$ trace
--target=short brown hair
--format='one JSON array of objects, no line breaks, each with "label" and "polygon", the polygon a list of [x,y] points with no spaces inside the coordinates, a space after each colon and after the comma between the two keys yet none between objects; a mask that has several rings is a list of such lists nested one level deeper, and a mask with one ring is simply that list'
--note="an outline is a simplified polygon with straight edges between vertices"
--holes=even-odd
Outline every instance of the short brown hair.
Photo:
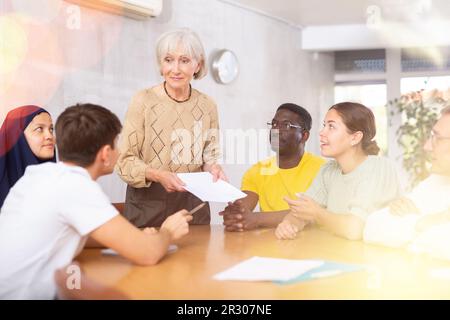
[{"label": "short brown hair", "polygon": [[367,155],[376,155],[379,153],[380,149],[374,139],[376,132],[375,118],[373,112],[368,108],[362,104],[351,102],[344,102],[333,105],[330,109],[336,110],[342,119],[348,130],[352,133],[359,131],[363,133],[363,137],[361,141],[362,150]]},{"label": "short brown hair", "polygon": [[120,122],[117,116],[109,110],[101,106],[87,103],[88,104],[78,104],[67,108],[58,118],[55,126],[58,154],[60,160],[73,162],[82,167],[87,167],[93,163],[99,150],[105,145],[109,145],[114,148],[114,140],[120,132],[122,127]]}]

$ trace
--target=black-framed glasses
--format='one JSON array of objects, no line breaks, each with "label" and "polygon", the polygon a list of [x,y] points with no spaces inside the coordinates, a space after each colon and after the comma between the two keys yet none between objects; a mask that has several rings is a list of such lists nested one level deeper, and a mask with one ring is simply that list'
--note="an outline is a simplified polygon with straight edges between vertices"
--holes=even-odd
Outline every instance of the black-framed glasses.
[{"label": "black-framed glasses", "polygon": [[437,146],[436,145],[439,140],[450,140],[450,137],[441,136],[438,134],[433,130],[431,130],[429,135],[429,139],[430,139],[433,146]]},{"label": "black-framed glasses", "polygon": [[270,129],[287,130],[292,129],[290,128],[295,128],[303,130],[303,129],[304,128],[299,125],[295,125],[291,123],[288,121],[279,122],[274,120],[267,122],[267,124]]}]

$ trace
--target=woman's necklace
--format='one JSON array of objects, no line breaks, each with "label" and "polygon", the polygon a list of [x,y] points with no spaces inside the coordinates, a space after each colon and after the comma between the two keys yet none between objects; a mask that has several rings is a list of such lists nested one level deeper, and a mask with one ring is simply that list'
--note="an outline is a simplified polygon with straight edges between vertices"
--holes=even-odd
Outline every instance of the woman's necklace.
[{"label": "woman's necklace", "polygon": [[189,93],[188,97],[184,100],[178,100],[172,97],[168,92],[166,88],[166,81],[164,81],[163,88],[164,86],[164,90],[167,96],[174,101],[178,103],[180,103],[188,101],[190,99],[192,91],[191,84],[189,84]]}]

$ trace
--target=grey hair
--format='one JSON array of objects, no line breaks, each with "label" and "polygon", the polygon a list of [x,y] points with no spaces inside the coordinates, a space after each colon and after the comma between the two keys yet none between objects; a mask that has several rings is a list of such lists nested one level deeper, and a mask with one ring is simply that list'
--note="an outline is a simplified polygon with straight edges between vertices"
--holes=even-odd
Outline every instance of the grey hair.
[{"label": "grey hair", "polygon": [[194,79],[202,79],[207,73],[207,69],[204,48],[200,39],[195,32],[187,28],[180,28],[163,33],[157,40],[156,53],[157,62],[161,70],[161,64],[165,56],[171,51],[176,50],[179,44],[183,48],[188,56],[196,60],[200,65],[199,71],[194,74]]}]

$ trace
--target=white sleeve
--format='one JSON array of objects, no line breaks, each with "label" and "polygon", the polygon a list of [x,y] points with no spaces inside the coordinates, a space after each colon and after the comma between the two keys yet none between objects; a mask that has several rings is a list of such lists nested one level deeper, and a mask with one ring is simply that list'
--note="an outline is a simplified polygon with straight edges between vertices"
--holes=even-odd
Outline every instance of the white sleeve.
[{"label": "white sleeve", "polygon": [[415,235],[415,227],[420,215],[412,214],[408,214],[404,216],[399,216],[391,214],[388,208],[384,208],[369,215],[366,221],[363,236],[364,241],[368,243],[377,244],[392,247],[403,247],[413,239]]},{"label": "white sleeve", "polygon": [[118,211],[112,205],[97,183],[82,176],[72,176],[70,181],[66,181],[62,186],[60,202],[60,208],[63,208],[59,214],[65,223],[73,227],[80,235],[85,236],[117,215]]}]

